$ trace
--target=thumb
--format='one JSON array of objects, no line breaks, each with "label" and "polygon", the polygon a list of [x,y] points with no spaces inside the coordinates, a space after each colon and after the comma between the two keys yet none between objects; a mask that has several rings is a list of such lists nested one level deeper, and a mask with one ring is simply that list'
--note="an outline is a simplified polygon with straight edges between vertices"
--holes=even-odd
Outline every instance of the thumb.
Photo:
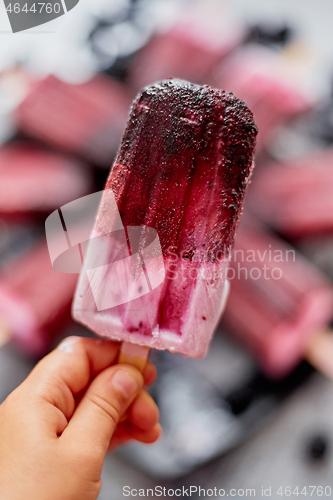
[{"label": "thumb", "polygon": [[142,374],[133,366],[119,364],[106,369],[95,378],[90,385],[74,413],[67,427],[64,431],[60,439],[67,442],[70,446],[81,447],[75,451],[86,456],[104,459],[108,449],[111,438],[120,419],[142,388],[144,383]]}]

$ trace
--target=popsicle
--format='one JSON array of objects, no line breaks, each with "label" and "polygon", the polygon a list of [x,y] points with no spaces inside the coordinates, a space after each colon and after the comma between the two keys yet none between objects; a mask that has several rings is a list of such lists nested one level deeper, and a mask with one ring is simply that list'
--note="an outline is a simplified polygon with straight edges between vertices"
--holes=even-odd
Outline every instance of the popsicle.
[{"label": "popsicle", "polygon": [[127,112],[130,101],[126,90],[121,84],[107,77],[97,76],[88,82],[78,85],[66,83],[51,75],[35,83],[24,100],[18,108],[16,114],[17,124],[21,131],[50,145],[79,155],[99,165],[109,164],[110,159],[116,150],[126,121]]},{"label": "popsicle", "polygon": [[291,237],[299,237],[312,236],[316,234],[332,232],[333,228],[333,150],[329,148],[299,157],[292,160],[280,163],[274,163],[263,165],[257,176],[254,180],[249,191],[249,202],[253,211],[260,217],[280,232]]},{"label": "popsicle", "polygon": [[212,71],[245,37],[246,31],[242,23],[238,21],[231,11],[229,3],[222,0],[202,0],[192,2],[191,8],[187,5],[172,27],[167,30],[157,32],[144,48],[136,55],[132,66],[129,70],[129,84],[137,91],[147,84],[172,76],[200,83],[206,83]]},{"label": "popsicle", "polygon": [[[307,357],[323,371],[328,372],[322,361],[328,355],[332,358],[332,336],[327,338],[324,350],[317,350],[317,339],[321,339],[333,315],[333,288],[330,282],[308,261],[292,247],[266,231],[262,227],[247,220],[239,228],[228,274],[231,285],[229,298],[223,318],[221,323],[256,356],[265,372],[272,377],[282,377],[292,370],[302,358]],[[332,376],[332,360],[329,364],[329,375]]]},{"label": "popsicle", "polygon": [[257,151],[266,147],[277,127],[287,122],[297,115],[310,109],[313,105],[313,100],[302,86],[304,77],[304,61],[286,53],[277,53],[271,49],[250,45],[234,52],[219,65],[212,78],[213,85],[231,91],[245,101],[252,111],[259,130],[257,145]]},{"label": "popsicle", "polygon": [[26,252],[2,267],[0,275],[0,343],[10,340],[13,344],[26,354],[39,357],[45,354],[58,334],[70,319],[70,308],[77,280],[77,274],[62,274],[55,271],[52,267],[46,242],[42,241],[37,243]]},{"label": "popsicle", "polygon": [[78,284],[73,305],[73,317],[100,335],[127,342],[177,352],[193,357],[204,357],[221,312],[225,293],[225,271],[242,207],[245,191],[253,166],[253,155],[257,130],[251,113],[244,103],[231,94],[205,86],[200,86],[176,79],[168,79],[145,88],[137,97],[133,105],[118,155],[108,178]]},{"label": "popsicle", "polygon": [[10,216],[44,213],[64,204],[89,192],[92,183],[91,174],[88,168],[79,161],[70,157],[49,151],[31,143],[25,142],[13,142],[0,147],[0,214],[4,216]]}]

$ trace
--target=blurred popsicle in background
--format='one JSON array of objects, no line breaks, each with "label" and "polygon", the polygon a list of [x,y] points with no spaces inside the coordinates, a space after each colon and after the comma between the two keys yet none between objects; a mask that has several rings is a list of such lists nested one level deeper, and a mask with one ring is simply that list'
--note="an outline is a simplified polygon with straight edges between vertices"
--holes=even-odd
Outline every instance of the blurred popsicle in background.
[{"label": "blurred popsicle in background", "polygon": [[[222,322],[232,334],[236,336],[257,358],[267,374],[274,377],[286,376],[307,355],[329,376],[333,375],[332,366],[328,374],[327,366],[320,366],[320,358],[331,356],[333,365],[333,348],[325,352],[326,342],[324,352],[312,356],[310,345],[314,338],[327,328],[333,317],[333,287],[323,274],[292,247],[269,232],[252,220],[247,219],[240,226],[235,243],[229,278],[231,282],[231,290],[225,313]],[[331,342],[333,346],[333,334]]]},{"label": "blurred popsicle in background", "polygon": [[108,77],[99,75],[84,83],[76,85],[66,83],[51,75],[34,84],[17,110],[16,116],[18,128],[26,134],[54,147],[73,153],[90,161],[99,166],[109,166],[113,156],[117,149],[122,132],[125,127],[130,100],[128,91],[118,82]]},{"label": "blurred popsicle in background", "polygon": [[63,327],[70,322],[70,307],[77,280],[77,274],[63,274],[55,271],[52,267],[46,242],[43,240],[35,244],[25,252],[2,267],[0,274],[0,342],[11,341],[15,346],[26,354],[38,357],[44,355],[60,335]]},{"label": "blurred popsicle in background", "polygon": [[34,143],[21,141],[9,143],[0,147],[0,215],[15,217],[43,215],[72,200],[88,193],[92,187],[92,177],[90,169],[77,159],[50,151]]},{"label": "blurred popsicle in background", "polygon": [[206,0],[192,3],[191,9],[185,8],[178,19],[167,31],[157,32],[144,48],[137,54],[129,71],[128,83],[137,91],[144,86],[169,77],[175,77],[198,83],[206,83],[211,73],[224,57],[244,40],[247,32],[245,27],[233,14],[229,3],[224,0]]},{"label": "blurred popsicle in background", "polygon": [[333,233],[333,149],[328,148],[284,162],[273,162],[262,165],[259,174],[255,178],[249,190],[249,204],[254,213],[276,230],[290,238],[309,237],[324,233],[328,235]]},{"label": "blurred popsicle in background", "polygon": [[304,72],[309,69],[302,64],[302,58],[293,57],[289,59],[287,55],[287,48],[280,52],[257,45],[251,44],[235,51],[216,68],[211,78],[214,85],[227,91],[231,91],[240,98],[244,100],[253,112],[259,130],[258,139],[258,151],[267,146],[274,132],[278,127],[300,114],[312,108],[314,102],[301,84]]}]

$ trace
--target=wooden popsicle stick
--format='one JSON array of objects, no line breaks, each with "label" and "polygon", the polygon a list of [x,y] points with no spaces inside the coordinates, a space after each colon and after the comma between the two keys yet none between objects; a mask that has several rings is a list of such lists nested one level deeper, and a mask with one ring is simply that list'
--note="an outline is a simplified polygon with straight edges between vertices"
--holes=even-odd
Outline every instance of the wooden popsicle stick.
[{"label": "wooden popsicle stick", "polygon": [[313,366],[319,371],[329,378],[333,380],[333,331],[326,329],[315,334],[311,339],[306,349],[305,353],[305,359]]},{"label": "wooden popsicle stick", "polygon": [[142,346],[128,342],[123,342],[121,345],[120,351],[118,359],[118,363],[130,364],[134,366],[142,373],[146,367],[148,356],[151,349],[147,346]]}]

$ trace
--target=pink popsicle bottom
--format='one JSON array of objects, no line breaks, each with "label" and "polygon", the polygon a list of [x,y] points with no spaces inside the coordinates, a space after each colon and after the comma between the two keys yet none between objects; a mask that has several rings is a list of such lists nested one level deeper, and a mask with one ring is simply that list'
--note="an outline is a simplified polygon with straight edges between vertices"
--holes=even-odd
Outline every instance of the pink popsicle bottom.
[{"label": "pink popsicle bottom", "polygon": [[98,334],[115,340],[177,352],[192,357],[204,357],[225,305],[229,288],[225,278],[228,263],[226,259],[213,262],[195,262],[184,259],[174,260],[162,256],[155,240],[146,248],[132,255],[126,254],[126,247],[122,241],[109,235],[98,235],[98,245],[90,243],[85,261],[85,270],[81,273],[73,305],[73,315],[76,320],[86,325]]}]

